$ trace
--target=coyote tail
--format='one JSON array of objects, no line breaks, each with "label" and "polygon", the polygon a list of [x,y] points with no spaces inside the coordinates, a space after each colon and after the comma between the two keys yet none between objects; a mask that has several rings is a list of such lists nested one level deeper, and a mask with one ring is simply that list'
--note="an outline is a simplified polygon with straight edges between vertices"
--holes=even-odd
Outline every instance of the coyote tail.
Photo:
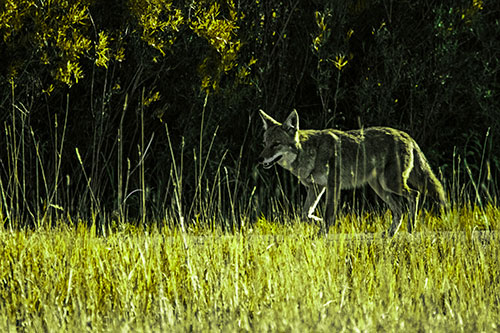
[{"label": "coyote tail", "polygon": [[444,208],[448,208],[448,203],[446,197],[445,191],[442,184],[432,170],[427,160],[421,151],[417,151],[417,157],[415,160],[415,167],[417,175],[418,180],[424,184],[420,184],[424,193],[432,198]]}]

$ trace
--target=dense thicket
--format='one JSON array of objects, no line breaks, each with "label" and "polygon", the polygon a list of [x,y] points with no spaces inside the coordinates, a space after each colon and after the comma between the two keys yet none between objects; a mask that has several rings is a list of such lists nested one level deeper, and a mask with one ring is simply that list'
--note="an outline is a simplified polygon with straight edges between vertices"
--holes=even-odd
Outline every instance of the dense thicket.
[{"label": "dense thicket", "polygon": [[[255,162],[261,146],[261,123],[256,111],[260,108],[282,120],[293,107],[299,111],[302,127],[352,129],[360,126],[385,125],[407,130],[419,143],[436,170],[439,166],[450,190],[459,195],[466,184],[488,199],[500,166],[498,140],[500,132],[499,70],[500,64],[500,4],[496,1],[403,1],[381,0],[335,1],[242,1],[84,0],[74,1],[6,0],[0,6],[0,115],[4,131],[0,140],[1,216],[8,220],[18,217],[20,221],[37,221],[52,214],[98,216],[108,213],[138,215],[143,211],[161,218],[170,207],[183,210],[188,219],[198,219],[200,212],[217,206],[217,212],[259,212],[269,203],[268,198],[284,190],[295,200],[296,181],[288,177],[261,173]],[[244,203],[244,209],[234,209]]]}]

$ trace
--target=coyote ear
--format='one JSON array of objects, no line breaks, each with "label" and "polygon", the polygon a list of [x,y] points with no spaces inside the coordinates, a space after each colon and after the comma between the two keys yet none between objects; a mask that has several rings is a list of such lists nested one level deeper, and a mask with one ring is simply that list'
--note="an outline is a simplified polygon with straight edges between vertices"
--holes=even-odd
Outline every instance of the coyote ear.
[{"label": "coyote ear", "polygon": [[263,124],[264,130],[267,130],[270,126],[275,125],[282,125],[270,116],[266,114],[263,110],[259,110],[259,114],[260,114],[262,121],[263,119]]},{"label": "coyote ear", "polygon": [[283,126],[284,126],[288,129],[293,130],[295,131],[299,129],[299,117],[297,111],[294,109],[287,118],[284,122]]}]

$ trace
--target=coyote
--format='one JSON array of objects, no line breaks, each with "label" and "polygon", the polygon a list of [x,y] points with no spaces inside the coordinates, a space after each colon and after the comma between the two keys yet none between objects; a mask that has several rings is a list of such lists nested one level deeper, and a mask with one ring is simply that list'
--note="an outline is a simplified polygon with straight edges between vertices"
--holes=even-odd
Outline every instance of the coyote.
[{"label": "coyote", "polygon": [[[282,125],[260,109],[260,114],[264,124],[264,148],[257,161],[267,169],[277,163],[295,175],[308,190],[302,214],[303,218],[310,218],[316,221],[323,220],[313,214],[322,195],[326,191],[326,204],[324,229],[325,233],[335,221],[341,189],[351,189],[368,184],[389,207],[392,212],[393,220],[388,232],[391,237],[398,231],[402,221],[403,208],[401,197],[407,198],[409,205],[408,232],[412,232],[415,223],[418,204],[422,194],[430,196],[446,207],[446,200],[443,186],[432,171],[422,151],[412,137],[403,131],[387,127],[371,127],[357,130],[343,131],[333,129],[315,130],[300,130],[298,113],[294,109]],[[315,187],[321,189],[318,195]]]}]

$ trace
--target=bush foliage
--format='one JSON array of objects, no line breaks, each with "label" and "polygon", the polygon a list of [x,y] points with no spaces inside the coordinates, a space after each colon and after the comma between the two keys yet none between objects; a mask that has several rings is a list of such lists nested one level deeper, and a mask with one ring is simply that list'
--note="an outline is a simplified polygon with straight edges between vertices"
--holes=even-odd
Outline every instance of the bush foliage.
[{"label": "bush foliage", "polygon": [[499,169],[499,148],[493,144],[500,134],[499,67],[500,4],[493,1],[469,0],[450,2],[423,0],[416,3],[372,0],[346,1],[250,1],[214,0],[194,1],[133,0],[125,1],[83,0],[76,1],[6,0],[0,6],[0,111],[3,127],[0,174],[2,190],[1,216],[10,221],[44,221],[54,215],[115,216],[163,216],[169,207],[195,221],[216,203],[219,213],[258,212],[271,204],[268,199],[280,188],[278,195],[294,193],[298,184],[290,178],[262,175],[255,164],[261,141],[261,124],[256,111],[261,108],[281,119],[293,108],[298,109],[303,127],[347,129],[382,124],[406,130],[419,142],[435,169],[440,168],[454,199],[467,199],[463,191],[471,190],[477,198],[493,198]]}]

